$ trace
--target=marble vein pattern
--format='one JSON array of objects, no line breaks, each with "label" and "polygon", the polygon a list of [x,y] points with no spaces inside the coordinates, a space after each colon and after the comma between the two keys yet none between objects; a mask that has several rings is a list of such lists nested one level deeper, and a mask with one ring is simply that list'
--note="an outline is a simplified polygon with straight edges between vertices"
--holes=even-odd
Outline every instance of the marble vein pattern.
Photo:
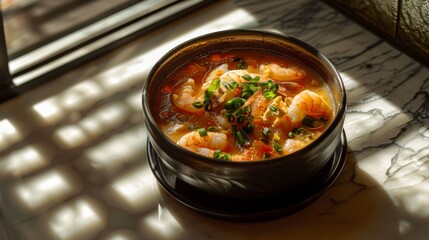
[{"label": "marble vein pattern", "polygon": [[[414,240],[427,239],[429,231],[429,70],[322,2],[314,0],[292,1],[235,0],[218,2],[136,40],[105,56],[0,106],[0,232],[11,239],[34,240],[70,240],[101,239],[105,240],[166,239],[359,239],[377,240],[406,239]],[[160,190],[147,165],[146,158],[146,131],[143,124],[140,100],[141,86],[151,66],[168,50],[184,40],[209,32],[233,28],[248,28],[275,31],[296,37],[316,47],[334,63],[341,75],[347,90],[347,114],[344,128],[348,139],[348,154],[346,166],[334,185],[312,205],[292,215],[268,221],[244,223],[222,221],[199,215],[183,207]]]}]

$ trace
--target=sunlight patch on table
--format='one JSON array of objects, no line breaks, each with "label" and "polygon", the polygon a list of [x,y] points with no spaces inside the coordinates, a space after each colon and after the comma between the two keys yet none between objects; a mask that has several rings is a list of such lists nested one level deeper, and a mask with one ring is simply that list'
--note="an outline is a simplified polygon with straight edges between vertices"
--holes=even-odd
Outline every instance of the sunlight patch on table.
[{"label": "sunlight patch on table", "polygon": [[103,240],[140,240],[140,239],[135,232],[130,230],[120,229],[121,230],[117,230],[113,231],[101,239]]},{"label": "sunlight patch on table", "polygon": [[70,149],[89,144],[92,141],[98,137],[119,126],[126,121],[129,114],[128,106],[120,102],[116,102],[103,106],[96,110],[91,114],[80,120],[79,122],[61,127],[56,130],[53,135],[53,139],[62,147],[66,149]]},{"label": "sunlight patch on table", "polygon": [[110,69],[107,71],[102,73],[96,80],[103,88],[108,94],[112,94],[113,92],[117,92],[122,91],[129,88],[135,84],[139,82],[143,82],[143,75],[141,74],[146,74],[148,67],[144,65],[138,65],[130,64],[128,65],[122,65],[118,67]]},{"label": "sunlight patch on table", "polygon": [[80,111],[88,109],[100,100],[105,99],[116,93],[130,88],[137,83],[143,81],[143,77],[146,73],[148,69],[146,66],[138,65],[127,65],[123,64],[119,66],[108,70],[92,78],[76,84],[61,92],[54,96],[39,102],[33,105],[33,110],[37,117],[46,125],[58,123],[60,121],[69,113],[75,111]]},{"label": "sunlight patch on table", "polygon": [[0,150],[2,150],[21,140],[22,137],[18,130],[10,120],[6,119],[2,119],[1,121],[0,119]]},{"label": "sunlight patch on table", "polygon": [[64,110],[60,104],[56,101],[56,97],[53,97],[46,99],[33,105],[32,110],[36,113],[40,120],[40,121],[46,125],[53,124],[59,121],[63,118],[65,114]]},{"label": "sunlight patch on table", "polygon": [[82,188],[81,183],[78,177],[68,169],[64,168],[56,168],[19,182],[13,188],[16,202],[11,199],[15,204],[19,204],[24,209],[31,212],[38,212],[53,206],[76,194]]},{"label": "sunlight patch on table", "polygon": [[186,232],[177,220],[170,212],[167,208],[158,205],[157,210],[146,215],[141,219],[138,225],[138,228],[143,236],[147,238],[160,239],[174,239],[178,238]]},{"label": "sunlight patch on table", "polygon": [[88,196],[80,196],[80,197],[69,202],[66,202],[53,212],[48,218],[47,223],[54,239],[63,240],[86,240],[92,239],[106,226],[107,220],[107,213],[103,206],[96,200]]},{"label": "sunlight patch on table", "polygon": [[90,141],[85,131],[77,125],[70,125],[62,127],[55,131],[53,138],[62,148],[66,149],[70,149],[78,147],[84,145],[88,144]]},{"label": "sunlight patch on table", "polygon": [[57,96],[58,100],[65,109],[70,110],[80,110],[88,108],[93,102],[98,100],[104,97],[104,93],[100,86],[92,81],[84,81],[86,82],[81,82],[73,86],[65,91],[60,95]]},{"label": "sunlight patch on table", "polygon": [[28,145],[21,149],[19,149],[4,157],[4,159],[0,161],[0,179],[11,176],[14,177],[21,177],[36,170],[40,169],[44,167],[49,164],[52,160],[50,156],[41,152],[36,144],[31,144],[33,145]]},{"label": "sunlight patch on table", "polygon": [[133,213],[140,212],[146,212],[156,207],[157,200],[157,196],[155,192],[152,188],[155,180],[150,170],[147,166],[141,166],[117,178],[104,189],[104,196],[105,200],[116,207]]},{"label": "sunlight patch on table", "polygon": [[90,148],[86,148],[82,154],[82,157],[75,161],[77,167],[82,171],[88,173],[91,179],[102,179],[106,176],[113,176],[123,170],[126,170],[127,165],[136,164],[136,161],[143,163],[144,159],[141,159],[141,156],[145,156],[146,136],[143,137],[143,132],[145,128],[141,126],[136,126],[121,133],[112,136],[100,143]]},{"label": "sunlight patch on table", "polygon": [[429,180],[421,178],[419,183],[416,183],[412,186],[400,189],[394,190],[389,192],[394,198],[398,206],[399,206],[406,212],[410,215],[420,219],[429,219]]}]

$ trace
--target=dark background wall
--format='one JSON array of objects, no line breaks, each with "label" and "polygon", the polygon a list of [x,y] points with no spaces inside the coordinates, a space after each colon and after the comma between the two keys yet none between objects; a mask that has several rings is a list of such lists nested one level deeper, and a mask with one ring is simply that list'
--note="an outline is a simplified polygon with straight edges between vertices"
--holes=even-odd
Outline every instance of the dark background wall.
[{"label": "dark background wall", "polygon": [[428,67],[429,67],[429,0],[324,0],[329,4],[346,15],[354,19],[369,29],[380,35],[402,51],[408,54]]}]

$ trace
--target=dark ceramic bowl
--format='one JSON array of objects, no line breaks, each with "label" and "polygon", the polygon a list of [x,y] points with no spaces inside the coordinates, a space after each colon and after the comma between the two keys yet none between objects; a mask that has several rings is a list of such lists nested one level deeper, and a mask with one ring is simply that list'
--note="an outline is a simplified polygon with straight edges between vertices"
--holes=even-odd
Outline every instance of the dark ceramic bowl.
[{"label": "dark ceramic bowl", "polygon": [[[345,89],[340,76],[333,65],[326,57],[313,47],[295,38],[270,32],[250,30],[229,30],[209,34],[190,40],[174,48],[164,55],[154,66],[144,84],[143,95],[143,109],[150,142],[160,159],[159,164],[163,171],[168,172],[167,176],[172,176],[204,192],[218,196],[230,198],[259,198],[272,196],[296,188],[314,176],[325,166],[341,143],[346,104],[346,96]],[[160,129],[154,119],[153,107],[157,104],[155,95],[160,93],[163,80],[175,69],[187,62],[198,57],[217,52],[227,51],[233,49],[249,49],[275,53],[296,60],[316,72],[329,86],[333,93],[335,118],[325,132],[312,143],[303,149],[286,156],[259,161],[243,162],[231,162],[204,157],[180,147],[166,137]]]}]

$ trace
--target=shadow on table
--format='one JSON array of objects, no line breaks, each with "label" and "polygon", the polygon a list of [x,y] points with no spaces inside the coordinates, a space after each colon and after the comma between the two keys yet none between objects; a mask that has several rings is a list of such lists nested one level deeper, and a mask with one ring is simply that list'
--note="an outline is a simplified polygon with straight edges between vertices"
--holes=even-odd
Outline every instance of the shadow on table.
[{"label": "shadow on table", "polygon": [[[395,239],[400,238],[399,225],[400,220],[395,205],[380,185],[370,176],[361,170],[357,166],[353,153],[349,153],[347,161],[343,171],[333,186],[315,202],[306,208],[294,214],[271,220],[256,222],[234,222],[219,220],[203,216],[193,212],[177,202],[162,190],[160,203],[162,211],[168,210],[183,230],[183,239],[191,237],[197,239],[205,238],[222,239],[282,239],[286,238],[291,239],[334,239],[376,239]],[[205,236],[208,232],[212,236]]]}]

